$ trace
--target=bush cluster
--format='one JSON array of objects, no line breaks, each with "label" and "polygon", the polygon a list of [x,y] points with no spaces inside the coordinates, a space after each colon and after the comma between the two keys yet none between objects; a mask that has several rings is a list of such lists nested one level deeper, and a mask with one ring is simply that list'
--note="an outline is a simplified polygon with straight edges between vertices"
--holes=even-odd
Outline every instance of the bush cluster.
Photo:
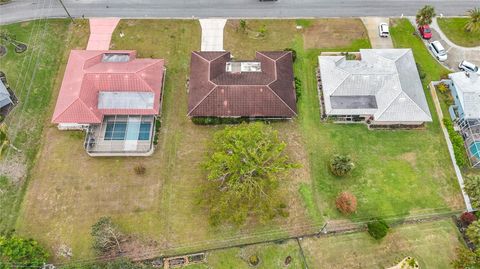
[{"label": "bush cluster", "polygon": [[336,208],[344,214],[350,214],[355,212],[357,207],[357,200],[355,196],[352,193],[348,192],[342,192],[336,199]]},{"label": "bush cluster", "polygon": [[443,122],[448,132],[451,141],[453,146],[455,158],[458,166],[463,167],[467,165],[468,163],[468,159],[467,159],[464,146],[464,142],[462,137],[459,133],[454,130],[452,121],[447,118],[443,118]]},{"label": "bush cluster", "polygon": [[389,227],[385,221],[381,219],[372,219],[367,225],[368,233],[374,238],[378,240],[386,236],[386,235],[388,231]]}]

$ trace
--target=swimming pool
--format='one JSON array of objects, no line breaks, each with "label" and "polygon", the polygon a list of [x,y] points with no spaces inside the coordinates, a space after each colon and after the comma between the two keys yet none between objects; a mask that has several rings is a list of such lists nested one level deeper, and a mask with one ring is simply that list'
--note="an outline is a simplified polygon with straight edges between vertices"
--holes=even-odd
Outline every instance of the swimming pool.
[{"label": "swimming pool", "polygon": [[476,141],[472,143],[471,143],[469,147],[469,148],[471,155],[479,159],[480,159],[480,141]]},{"label": "swimming pool", "polygon": [[104,140],[138,140],[145,141],[150,139],[151,126],[151,122],[133,122],[135,123],[127,122],[108,122],[105,131]]}]

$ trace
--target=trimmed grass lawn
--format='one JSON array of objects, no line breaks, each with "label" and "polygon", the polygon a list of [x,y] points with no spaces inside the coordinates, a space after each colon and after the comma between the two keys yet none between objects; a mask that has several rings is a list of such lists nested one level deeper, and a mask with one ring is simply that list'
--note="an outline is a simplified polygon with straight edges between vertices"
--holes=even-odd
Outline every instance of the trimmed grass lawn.
[{"label": "trimmed grass lawn", "polygon": [[[363,125],[350,124],[346,125],[321,122],[315,76],[315,69],[318,65],[317,58],[322,49],[303,49],[302,39],[297,37],[294,47],[297,51],[297,61],[295,65],[295,73],[303,82],[303,91],[299,103],[299,116],[297,120],[309,154],[310,167],[313,179],[311,184],[302,186],[300,190],[312,216],[321,215],[329,219],[342,218],[335,207],[334,200],[339,192],[348,190],[358,197],[358,211],[349,217],[353,220],[363,220],[375,216],[381,216],[387,218],[401,218],[407,216],[457,209],[463,206],[458,186],[445,143],[435,113],[430,95],[427,92],[427,98],[434,121],[423,130],[380,130],[370,131]],[[351,175],[344,178],[336,178],[328,171],[328,162],[335,153],[351,155],[357,166]],[[440,74],[444,69],[436,70],[434,66],[421,55],[415,52],[415,59],[425,65],[425,69],[431,70],[432,74],[427,79]],[[366,42],[357,42],[348,47],[336,51],[356,51],[365,46]],[[395,27],[391,30],[393,35],[401,29]]]},{"label": "trimmed grass lawn", "polygon": [[68,20],[39,20],[0,26],[0,30],[7,30],[15,35],[16,39],[28,45],[28,50],[22,54],[16,54],[12,45],[7,46],[8,52],[5,56],[0,58],[0,70],[6,73],[8,82],[19,99],[19,104],[7,118],[5,122],[8,127],[8,135],[14,146],[19,148],[21,152],[10,149],[1,161],[0,188],[0,232],[15,228],[15,222],[17,218],[19,207],[24,195],[25,186],[32,176],[30,170],[34,165],[40,145],[41,138],[45,123],[49,121],[50,111],[50,104],[54,95],[53,88],[58,87],[57,72],[62,69],[65,63],[65,55],[73,48],[83,47],[88,33],[88,27],[84,21],[78,21],[75,26]]},{"label": "trimmed grass lawn", "polygon": [[450,263],[454,258],[455,248],[461,246],[460,236],[453,222],[449,220],[443,220],[434,222],[422,223],[411,225],[405,225],[392,229],[388,235],[380,241],[376,241],[365,232],[361,233],[348,234],[322,238],[307,238],[302,241],[302,245],[309,267],[313,269],[328,268],[387,268],[394,265],[407,256],[411,256],[419,262],[420,268],[452,268]]},{"label": "trimmed grass lawn", "polygon": [[[186,115],[187,109],[187,98],[186,83],[189,73],[190,51],[200,49],[200,26],[197,20],[122,20],[113,35],[111,49],[136,49],[139,57],[165,58],[167,68],[162,119],[158,145],[153,156],[146,158],[92,158],[87,156],[83,148],[83,133],[60,131],[50,123],[44,134],[44,144],[34,171],[35,176],[29,189],[17,227],[20,233],[37,238],[54,253],[62,243],[73,249],[74,260],[94,257],[91,247],[90,227],[102,216],[111,216],[125,233],[135,235],[142,241],[155,241],[154,246],[138,246],[137,250],[148,255],[158,255],[201,250],[207,248],[279,237],[302,232],[304,223],[309,221],[297,191],[301,183],[310,181],[308,165],[292,173],[291,180],[281,186],[289,204],[290,217],[265,224],[258,223],[254,220],[243,227],[222,226],[215,229],[208,224],[208,213],[197,203],[201,197],[200,186],[205,179],[205,175],[200,165],[206,157],[207,146],[214,132],[223,126],[195,126]],[[287,149],[294,161],[305,163],[306,155],[302,148],[301,136],[290,123],[274,123],[274,127],[282,130],[280,135],[289,145]],[[134,173],[133,167],[140,163],[146,167],[146,174],[140,177]],[[123,38],[119,36],[120,31],[126,34]],[[58,257],[53,257],[58,261],[64,261]]]},{"label": "trimmed grass lawn", "polygon": [[[245,269],[252,268],[247,261],[251,255],[257,255],[260,261],[260,262],[255,268],[263,269],[278,268],[306,268],[301,257],[299,246],[295,240],[289,240],[281,243],[273,243],[249,246],[241,248],[233,248],[217,251],[207,252],[206,259],[206,263],[198,264],[184,267],[187,269]],[[285,264],[285,260],[289,255],[291,258],[291,262],[287,267]]]},{"label": "trimmed grass lawn", "polygon": [[469,18],[438,18],[437,21],[440,27],[444,33],[451,41],[460,46],[469,47],[473,47],[480,46],[480,32],[475,33],[473,32],[469,32],[464,29],[465,26],[469,20]]},{"label": "trimmed grass lawn", "polygon": [[[215,229],[208,224],[208,213],[198,203],[202,195],[199,188],[206,176],[200,165],[206,156],[207,146],[214,132],[223,126],[196,126],[186,117],[187,105],[186,83],[189,75],[190,51],[200,49],[200,24],[193,20],[122,20],[112,36],[111,49],[136,49],[139,57],[165,58],[167,69],[159,143],[153,156],[146,158],[90,158],[83,150],[83,133],[59,131],[53,124],[47,124],[41,143],[42,147],[16,228],[20,233],[40,240],[53,254],[63,243],[72,248],[74,260],[92,258],[90,227],[102,216],[111,216],[125,233],[136,235],[141,240],[155,241],[154,247],[137,246],[138,253],[152,256],[197,251],[208,248],[274,238],[319,230],[325,219],[345,219],[336,210],[333,200],[340,191],[349,190],[357,196],[359,203],[358,211],[350,217],[354,220],[362,220],[373,216],[398,217],[435,211],[447,211],[463,205],[437,120],[424,130],[410,131],[370,131],[363,125],[343,125],[320,122],[315,73],[318,54],[323,50],[354,51],[371,45],[361,34],[359,39],[349,39],[339,34],[335,38],[351,42],[342,48],[304,48],[305,35],[325,30],[323,24],[314,20],[260,20],[246,21],[251,31],[242,32],[237,29],[236,21],[229,21],[225,30],[225,46],[237,59],[253,59],[255,50],[296,48],[295,75],[303,82],[302,95],[298,103],[299,117],[291,121],[272,123],[286,143],[292,159],[303,165],[281,187],[289,202],[289,217],[262,224],[254,220],[241,227],[222,226]],[[339,180],[328,172],[327,163],[334,153],[350,154],[355,160],[356,168],[350,176]],[[63,66],[52,76],[58,78],[53,90],[57,94],[64,70]],[[133,172],[133,167],[140,163],[146,167],[146,174],[140,177]],[[254,31],[260,27],[265,27],[265,36],[259,38]],[[49,100],[47,111],[53,111],[55,101]],[[227,250],[223,255],[236,255],[236,250]],[[296,24],[302,24],[305,29],[296,29]],[[54,261],[64,261],[58,257],[54,257]],[[322,47],[319,40],[316,46]]]}]

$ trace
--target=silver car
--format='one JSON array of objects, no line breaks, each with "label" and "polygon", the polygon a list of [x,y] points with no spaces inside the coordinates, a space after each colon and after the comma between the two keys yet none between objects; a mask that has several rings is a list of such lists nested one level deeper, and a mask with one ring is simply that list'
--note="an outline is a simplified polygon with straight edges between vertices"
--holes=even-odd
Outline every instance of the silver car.
[{"label": "silver car", "polygon": [[479,67],[472,63],[465,60],[464,60],[459,64],[458,68],[463,71],[468,72],[480,74],[480,71]]},{"label": "silver car", "polygon": [[434,41],[430,43],[429,44],[429,48],[437,59],[440,61],[446,61],[448,57],[447,58],[447,53],[445,49],[439,41]]}]

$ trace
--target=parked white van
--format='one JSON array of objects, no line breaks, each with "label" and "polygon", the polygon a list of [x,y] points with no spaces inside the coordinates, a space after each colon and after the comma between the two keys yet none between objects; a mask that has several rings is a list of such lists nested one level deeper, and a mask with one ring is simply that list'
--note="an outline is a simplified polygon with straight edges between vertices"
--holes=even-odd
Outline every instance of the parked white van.
[{"label": "parked white van", "polygon": [[436,58],[440,61],[446,61],[447,59],[447,53],[445,49],[439,41],[434,41],[428,44],[430,49],[433,53]]}]

